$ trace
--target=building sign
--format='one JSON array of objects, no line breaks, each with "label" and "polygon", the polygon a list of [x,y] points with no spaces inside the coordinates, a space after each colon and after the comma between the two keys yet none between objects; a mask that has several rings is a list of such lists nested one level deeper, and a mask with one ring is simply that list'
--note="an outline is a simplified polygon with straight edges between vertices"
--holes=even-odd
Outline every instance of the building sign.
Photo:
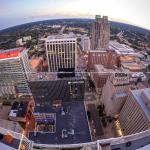
[{"label": "building sign", "polygon": [[128,77],[128,74],[126,73],[115,73],[115,77],[119,77],[120,78],[124,77]]}]

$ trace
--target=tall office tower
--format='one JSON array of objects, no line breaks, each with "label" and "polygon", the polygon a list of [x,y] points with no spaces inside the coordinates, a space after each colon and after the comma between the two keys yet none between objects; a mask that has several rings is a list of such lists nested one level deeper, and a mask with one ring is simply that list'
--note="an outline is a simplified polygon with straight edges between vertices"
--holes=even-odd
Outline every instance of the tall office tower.
[{"label": "tall office tower", "polygon": [[77,40],[75,36],[73,35],[67,34],[69,35],[62,34],[64,35],[60,35],[48,36],[45,42],[46,42],[46,48],[47,56],[48,60],[49,72],[57,72],[61,69],[74,68],[76,68],[77,48]]},{"label": "tall office tower", "polygon": [[93,22],[92,30],[92,34],[91,49],[94,50],[104,50],[108,49],[109,45],[110,35],[110,24],[108,20],[108,17],[107,16],[103,16],[103,17],[102,19],[100,15],[96,15],[95,20],[94,24]]},{"label": "tall office tower", "polygon": [[150,88],[148,88],[146,89],[134,90],[130,91],[129,95],[120,113],[119,118],[120,123],[125,135],[127,135],[137,133],[145,130],[150,129]]},{"label": "tall office tower", "polygon": [[91,46],[91,42],[89,36],[85,35],[84,34],[81,38],[81,44],[83,51],[89,51],[91,47],[90,44]]},{"label": "tall office tower", "polygon": [[129,76],[128,74],[121,72],[123,73],[117,72],[119,73],[113,73],[112,76],[108,77],[107,81],[102,90],[102,95],[101,100],[105,107],[105,111],[108,116],[114,116],[118,114],[123,106],[127,97],[129,89],[130,89]]},{"label": "tall office tower", "polygon": [[21,94],[28,93],[29,91],[28,84],[27,82],[28,76],[31,71],[27,53],[27,49],[21,48],[14,48],[16,49],[12,49],[0,51],[0,95],[9,94],[17,94],[15,93]]}]

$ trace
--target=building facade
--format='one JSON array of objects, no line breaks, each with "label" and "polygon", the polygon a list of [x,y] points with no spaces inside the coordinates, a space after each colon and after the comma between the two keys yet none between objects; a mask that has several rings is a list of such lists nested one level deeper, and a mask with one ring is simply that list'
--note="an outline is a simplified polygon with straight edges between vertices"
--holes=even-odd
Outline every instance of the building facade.
[{"label": "building facade", "polygon": [[119,72],[118,73],[114,73],[109,77],[108,77],[107,81],[102,90],[101,102],[104,104],[105,108],[106,115],[111,116],[113,116],[118,115],[126,100],[128,94],[129,88],[130,90],[129,75],[127,73]]},{"label": "building facade", "polygon": [[145,130],[150,129],[150,90],[148,87],[147,89],[137,90],[130,91],[129,95],[120,113],[119,118],[120,123],[123,131],[125,135],[133,134],[136,133],[141,132]]},{"label": "building facade", "polygon": [[109,45],[110,35],[110,24],[108,20],[108,17],[107,16],[103,16],[103,17],[102,19],[100,15],[96,15],[95,20],[94,24],[93,22],[92,30],[92,34],[91,49],[94,50],[104,50],[108,49]]},{"label": "building facade", "polygon": [[46,46],[46,50],[48,61],[48,66],[49,72],[58,72],[60,68],[61,69],[72,68],[76,68],[77,48],[77,40],[75,36],[71,35],[53,35],[55,36],[51,36],[47,37],[46,42],[45,40]]},{"label": "building facade", "polygon": [[91,71],[89,70],[94,70],[94,65],[99,64],[103,65],[105,68],[115,68],[113,67],[117,66],[117,60],[118,58],[116,53],[111,51],[97,51],[91,50],[93,51],[89,51],[88,56],[88,70]]},{"label": "building facade", "polygon": [[81,44],[83,51],[89,51],[91,47],[91,42],[89,37],[85,35],[84,34],[81,38]]},{"label": "building facade", "polygon": [[26,49],[22,48],[14,48],[16,49],[11,49],[3,51],[0,51],[0,88],[0,95],[9,94],[14,94],[18,93],[22,94],[25,93],[29,93],[30,89],[29,91],[27,80],[31,71],[31,69],[28,58],[27,51]]}]

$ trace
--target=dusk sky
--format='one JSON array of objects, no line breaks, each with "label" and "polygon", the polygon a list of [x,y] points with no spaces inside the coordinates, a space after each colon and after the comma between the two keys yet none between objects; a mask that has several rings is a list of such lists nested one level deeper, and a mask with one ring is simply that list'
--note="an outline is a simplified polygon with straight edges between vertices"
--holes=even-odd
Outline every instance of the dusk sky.
[{"label": "dusk sky", "polygon": [[0,0],[0,29],[3,29],[12,26],[28,22],[31,22],[41,20],[59,18],[93,18],[97,14],[104,15],[108,15],[110,19],[111,20],[123,22],[143,27],[149,29],[150,29],[150,0]]}]

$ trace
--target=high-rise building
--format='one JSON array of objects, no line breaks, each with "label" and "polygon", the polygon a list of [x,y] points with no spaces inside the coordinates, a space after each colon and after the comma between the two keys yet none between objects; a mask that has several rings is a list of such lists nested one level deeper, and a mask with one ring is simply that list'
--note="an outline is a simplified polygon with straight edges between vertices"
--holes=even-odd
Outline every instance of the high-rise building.
[{"label": "high-rise building", "polygon": [[89,51],[91,47],[90,44],[91,46],[91,42],[89,37],[85,35],[84,35],[82,36],[81,37],[81,44],[83,51]]},{"label": "high-rise building", "polygon": [[105,111],[108,116],[113,116],[118,115],[125,102],[125,101],[127,98],[128,92],[130,88],[129,75],[127,73],[121,72],[116,72],[118,73],[113,73],[112,76],[108,77],[107,81],[102,90],[102,94],[101,101],[104,105],[105,107]]},{"label": "high-rise building", "polygon": [[94,50],[104,50],[108,49],[109,45],[110,35],[110,24],[108,20],[108,17],[107,16],[103,16],[102,19],[100,15],[96,15],[95,20],[94,24],[93,22],[92,30],[92,34],[91,49]]},{"label": "high-rise building", "polygon": [[14,48],[16,49],[12,49],[0,51],[0,95],[9,94],[14,94],[18,93],[22,94],[30,92],[29,91],[28,84],[27,82],[28,76],[31,71],[27,53],[27,49],[23,48]]},{"label": "high-rise building", "polygon": [[150,129],[150,88],[145,89],[135,90],[130,91],[129,95],[122,109],[121,110],[119,117],[119,120],[123,131],[125,135],[133,134],[136,133],[141,132],[145,130]]},{"label": "high-rise building", "polygon": [[69,35],[62,34],[64,35],[60,35],[48,36],[45,42],[46,42],[46,50],[48,61],[48,66],[49,72],[58,72],[59,70],[59,69],[76,68],[77,48],[77,40],[75,36],[73,35],[67,34]]}]

